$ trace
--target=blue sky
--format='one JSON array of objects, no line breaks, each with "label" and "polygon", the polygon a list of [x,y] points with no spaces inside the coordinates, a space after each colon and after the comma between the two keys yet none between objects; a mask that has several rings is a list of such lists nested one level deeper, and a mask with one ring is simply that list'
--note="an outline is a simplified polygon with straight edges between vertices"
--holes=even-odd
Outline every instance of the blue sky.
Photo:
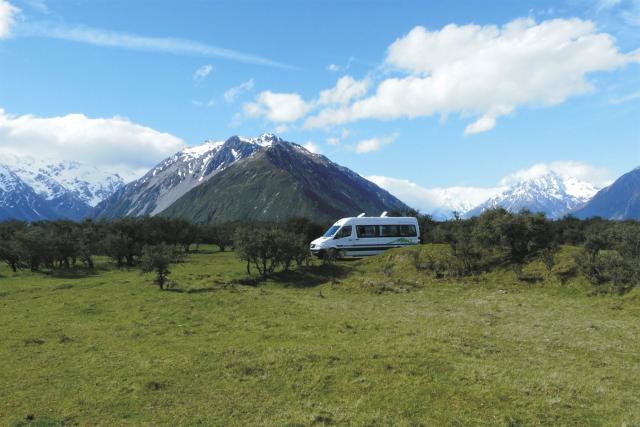
[{"label": "blue sky", "polygon": [[375,176],[388,187],[410,183],[421,188],[468,187],[497,187],[509,176],[538,164],[573,164],[581,177],[600,184],[640,165],[640,0],[436,2],[408,1],[106,1],[0,0],[0,150],[22,154],[79,157],[122,172],[139,173],[182,145],[196,145],[207,139],[224,139],[235,134],[250,136],[269,131],[312,148],[365,176]]}]

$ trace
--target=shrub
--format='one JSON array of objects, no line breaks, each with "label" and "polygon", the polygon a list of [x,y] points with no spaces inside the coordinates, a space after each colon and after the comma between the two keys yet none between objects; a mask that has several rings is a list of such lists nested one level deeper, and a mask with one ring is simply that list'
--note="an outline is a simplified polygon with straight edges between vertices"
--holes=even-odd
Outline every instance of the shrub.
[{"label": "shrub", "polygon": [[156,276],[155,283],[159,285],[160,289],[164,289],[167,277],[170,273],[169,267],[171,263],[176,262],[176,251],[175,247],[163,243],[158,245],[149,245],[144,247],[142,256],[141,267],[143,272],[155,272]]}]

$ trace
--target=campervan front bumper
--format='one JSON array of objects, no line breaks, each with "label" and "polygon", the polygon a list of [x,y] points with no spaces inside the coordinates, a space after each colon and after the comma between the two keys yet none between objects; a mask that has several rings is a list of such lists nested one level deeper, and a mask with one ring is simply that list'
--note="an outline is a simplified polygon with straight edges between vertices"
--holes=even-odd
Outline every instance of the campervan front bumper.
[{"label": "campervan front bumper", "polygon": [[310,251],[313,256],[320,258],[322,258],[323,254],[325,253],[326,249],[317,244],[312,243],[310,246]]}]

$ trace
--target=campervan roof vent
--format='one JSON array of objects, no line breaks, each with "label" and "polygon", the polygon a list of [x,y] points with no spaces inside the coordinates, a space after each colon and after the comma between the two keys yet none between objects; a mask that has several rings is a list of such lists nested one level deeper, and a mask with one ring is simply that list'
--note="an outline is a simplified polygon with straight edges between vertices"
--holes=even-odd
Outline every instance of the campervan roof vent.
[{"label": "campervan roof vent", "polygon": [[379,216],[382,217],[387,217],[388,212],[386,211],[385,211]]},{"label": "campervan roof vent", "polygon": [[360,214],[356,217],[361,218],[365,216],[365,213],[362,213]]}]

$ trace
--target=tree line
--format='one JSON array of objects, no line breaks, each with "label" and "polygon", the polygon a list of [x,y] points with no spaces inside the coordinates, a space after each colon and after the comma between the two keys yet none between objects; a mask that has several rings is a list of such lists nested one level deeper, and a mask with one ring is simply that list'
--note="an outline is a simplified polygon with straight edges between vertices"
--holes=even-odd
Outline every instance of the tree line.
[{"label": "tree line", "polygon": [[239,256],[247,262],[247,271],[251,272],[252,265],[263,277],[273,273],[276,268],[287,270],[294,263],[300,265],[308,261],[308,242],[322,233],[323,227],[302,218],[294,218],[282,223],[230,223],[222,225],[195,225],[183,220],[158,217],[125,218],[112,221],[91,221],[75,222],[67,220],[43,221],[30,223],[12,220],[0,223],[0,262],[5,262],[15,272],[21,269],[28,269],[35,272],[77,268],[94,269],[94,257],[99,256],[109,257],[117,268],[140,266],[143,271],[156,271],[156,281],[161,288],[165,286],[170,264],[177,262],[196,245],[203,244],[215,244],[222,251],[234,247]]},{"label": "tree line", "polygon": [[415,260],[421,267],[430,269],[441,275],[466,276],[507,266],[513,269],[520,279],[525,263],[536,259],[541,260],[550,271],[554,266],[555,255],[563,244],[578,247],[574,255],[576,270],[563,271],[563,275],[574,275],[580,272],[598,289],[612,289],[616,292],[625,292],[640,283],[640,221],[614,221],[597,218],[582,220],[569,216],[556,220],[549,220],[541,213],[533,213],[526,210],[513,214],[500,207],[486,211],[475,217],[464,219],[454,213],[454,218],[447,221],[435,221],[431,216],[414,212],[403,213],[418,217],[422,242],[448,244],[451,255],[443,260]]},{"label": "tree line", "polygon": [[[178,261],[196,245],[203,243],[216,245],[223,251],[233,247],[239,258],[246,262],[247,273],[257,272],[261,277],[309,263],[309,242],[322,234],[329,224],[316,224],[304,218],[293,218],[284,222],[229,223],[222,225],[195,225],[183,220],[158,217],[126,218],[108,222],[74,222],[65,220],[34,222],[7,221],[0,224],[0,260],[8,264],[12,270],[27,269],[38,271],[78,268],[93,269],[95,256],[107,256],[118,268],[139,266],[145,271],[155,271],[157,284],[163,287],[170,272],[169,265]],[[503,266],[509,266],[521,277],[523,265],[531,260],[540,258],[551,270],[556,253],[562,245],[578,246],[579,250],[575,256],[575,266],[597,287],[611,283],[617,291],[625,291],[640,281],[640,223],[636,221],[610,221],[599,218],[582,220],[569,216],[559,220],[549,220],[542,214],[523,211],[515,214],[499,208],[488,210],[476,217],[464,219],[457,215],[451,220],[439,221],[415,211],[391,214],[418,217],[422,242],[446,244],[449,248],[449,256],[444,259],[416,260],[417,265],[443,275],[468,276]]]}]

